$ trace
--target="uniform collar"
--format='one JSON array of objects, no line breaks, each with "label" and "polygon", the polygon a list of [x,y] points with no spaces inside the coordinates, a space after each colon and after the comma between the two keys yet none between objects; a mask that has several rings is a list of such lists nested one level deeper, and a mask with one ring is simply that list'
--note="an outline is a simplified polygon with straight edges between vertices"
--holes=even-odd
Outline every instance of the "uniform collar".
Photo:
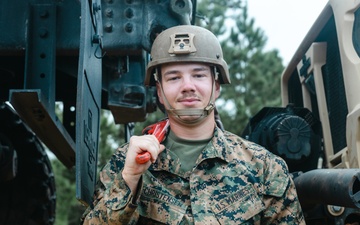
[{"label": "uniform collar", "polygon": [[[229,153],[231,153],[231,149],[230,149],[223,131],[220,128],[216,127],[214,131],[214,135],[202,152],[199,157],[196,163],[196,166],[200,164],[204,160],[216,158],[220,159],[226,162],[229,162]],[[176,155],[167,149],[165,149],[159,156],[157,160],[148,170],[157,171],[165,170],[183,177],[188,177],[192,171],[190,171],[185,174],[179,173],[180,166],[180,162]]]}]

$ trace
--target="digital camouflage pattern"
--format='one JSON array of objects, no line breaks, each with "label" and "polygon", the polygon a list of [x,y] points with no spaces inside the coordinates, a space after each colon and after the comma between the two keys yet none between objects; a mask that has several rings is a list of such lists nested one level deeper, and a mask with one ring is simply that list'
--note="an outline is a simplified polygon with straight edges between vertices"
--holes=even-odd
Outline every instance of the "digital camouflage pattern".
[{"label": "digital camouflage pattern", "polygon": [[256,144],[247,141],[229,132],[216,128],[212,139],[199,157],[193,170],[185,173],[180,172],[180,163],[175,155],[167,149],[163,151],[157,160],[142,177],[138,187],[137,195],[133,196],[122,178],[121,174],[128,145],[121,146],[100,173],[100,181],[95,198],[94,205],[88,208],[84,215],[84,224],[205,224],[209,225],[222,224],[297,224],[305,224],[304,219],[293,182],[289,175],[285,161]]}]

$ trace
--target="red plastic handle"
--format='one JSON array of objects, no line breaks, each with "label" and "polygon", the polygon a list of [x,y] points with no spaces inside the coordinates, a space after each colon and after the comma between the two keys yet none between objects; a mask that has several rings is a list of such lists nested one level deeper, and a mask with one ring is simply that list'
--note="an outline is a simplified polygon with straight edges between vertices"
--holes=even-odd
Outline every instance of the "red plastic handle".
[{"label": "red plastic handle", "polygon": [[149,152],[142,152],[144,153],[139,153],[136,157],[136,162],[139,164],[144,164],[150,160],[151,156]]},{"label": "red plastic handle", "polygon": [[[156,127],[152,127],[150,131],[149,129],[149,134],[151,134],[155,135],[155,136],[159,142],[162,142],[165,136],[167,128],[168,128],[169,124],[169,120],[165,120],[167,121],[163,121],[154,125]],[[138,164],[143,164],[147,163],[150,159],[151,157],[150,153],[145,151],[146,152],[140,153],[138,154],[135,159]]]}]

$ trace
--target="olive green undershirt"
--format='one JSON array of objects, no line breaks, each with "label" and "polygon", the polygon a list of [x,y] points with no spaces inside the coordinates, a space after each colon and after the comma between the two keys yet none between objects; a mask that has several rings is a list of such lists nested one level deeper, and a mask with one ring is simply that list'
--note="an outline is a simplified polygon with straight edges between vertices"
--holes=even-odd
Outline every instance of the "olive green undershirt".
[{"label": "olive green undershirt", "polygon": [[180,171],[184,173],[192,170],[198,158],[202,151],[206,146],[209,142],[211,138],[203,140],[187,140],[177,137],[171,130],[164,144],[166,145],[167,149],[173,152],[179,158],[181,165]]}]

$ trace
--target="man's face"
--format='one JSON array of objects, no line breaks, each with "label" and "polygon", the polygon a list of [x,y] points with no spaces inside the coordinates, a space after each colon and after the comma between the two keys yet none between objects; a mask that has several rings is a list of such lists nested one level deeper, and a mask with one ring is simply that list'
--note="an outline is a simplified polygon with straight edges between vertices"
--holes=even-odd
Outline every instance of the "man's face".
[{"label": "man's face", "polygon": [[[164,102],[164,95],[171,106],[175,109],[198,108],[204,109],[208,104],[212,94],[213,78],[210,66],[206,64],[196,63],[173,63],[169,64],[161,65],[161,81],[164,93],[162,93],[159,84],[157,84],[157,92],[159,97],[159,101],[167,108],[167,106]],[[219,96],[220,86],[218,82],[215,82],[215,89],[213,98],[217,98]]]}]

